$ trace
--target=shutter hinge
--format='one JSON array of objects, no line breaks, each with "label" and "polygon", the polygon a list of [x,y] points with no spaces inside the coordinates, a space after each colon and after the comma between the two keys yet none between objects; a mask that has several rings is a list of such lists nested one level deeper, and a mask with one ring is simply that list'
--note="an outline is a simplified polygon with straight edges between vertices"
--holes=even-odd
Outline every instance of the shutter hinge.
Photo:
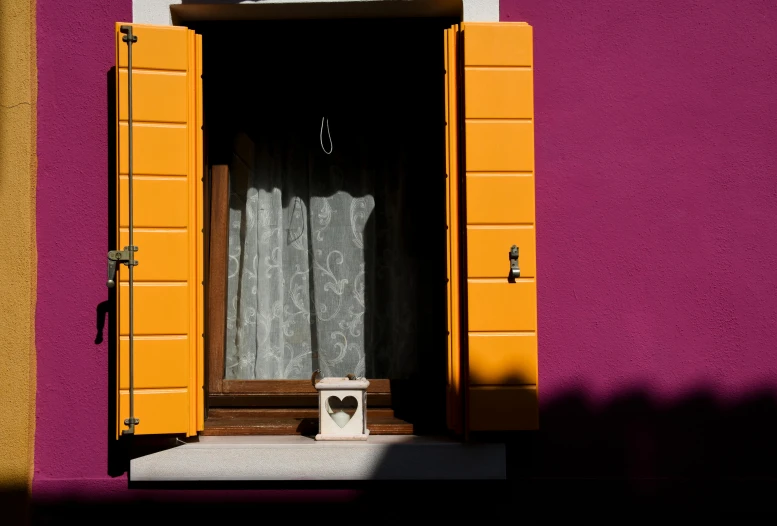
[{"label": "shutter hinge", "polygon": [[133,43],[137,43],[137,36],[133,35],[132,26],[128,25],[123,25],[119,28],[121,33],[126,34],[122,38],[122,42]]}]

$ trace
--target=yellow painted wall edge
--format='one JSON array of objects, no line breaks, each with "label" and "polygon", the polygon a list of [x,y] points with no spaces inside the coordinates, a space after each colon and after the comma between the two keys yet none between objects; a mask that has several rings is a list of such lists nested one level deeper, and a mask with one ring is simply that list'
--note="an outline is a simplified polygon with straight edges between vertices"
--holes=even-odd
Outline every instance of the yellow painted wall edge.
[{"label": "yellow painted wall edge", "polygon": [[22,525],[27,519],[27,508],[33,472],[36,380],[35,323],[37,263],[35,217],[37,114],[36,1],[19,1],[15,2],[0,2],[0,83],[0,174],[13,174],[12,178],[4,179],[0,202],[0,313],[0,385],[5,386],[0,395],[0,504],[5,522]]}]

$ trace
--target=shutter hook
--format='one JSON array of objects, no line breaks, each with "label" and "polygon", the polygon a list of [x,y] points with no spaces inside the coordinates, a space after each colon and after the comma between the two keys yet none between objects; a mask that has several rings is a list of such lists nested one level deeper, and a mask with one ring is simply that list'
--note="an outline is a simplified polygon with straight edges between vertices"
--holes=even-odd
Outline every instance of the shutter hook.
[{"label": "shutter hook", "polygon": [[512,245],[509,255],[510,263],[510,282],[514,282],[515,279],[520,278],[519,257],[519,247],[516,245]]}]

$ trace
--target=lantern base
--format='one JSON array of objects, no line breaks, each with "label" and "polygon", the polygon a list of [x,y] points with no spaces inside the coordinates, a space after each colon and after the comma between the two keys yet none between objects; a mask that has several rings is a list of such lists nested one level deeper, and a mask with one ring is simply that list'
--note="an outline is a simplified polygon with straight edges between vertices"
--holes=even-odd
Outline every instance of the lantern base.
[{"label": "lantern base", "polygon": [[366,430],[364,434],[352,435],[340,435],[318,434],[315,436],[315,440],[344,441],[350,441],[367,440],[369,434],[369,430]]}]

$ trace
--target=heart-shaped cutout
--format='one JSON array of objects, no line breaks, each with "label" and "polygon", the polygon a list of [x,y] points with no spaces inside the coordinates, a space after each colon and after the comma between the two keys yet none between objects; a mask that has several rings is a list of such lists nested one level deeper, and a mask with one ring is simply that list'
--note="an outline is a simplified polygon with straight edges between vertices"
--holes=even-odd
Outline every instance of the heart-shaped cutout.
[{"label": "heart-shaped cutout", "polygon": [[358,402],[356,398],[352,396],[347,396],[343,399],[333,395],[328,397],[326,404],[327,406],[327,411],[330,416],[341,429],[348,423],[355,413],[358,406]]}]

